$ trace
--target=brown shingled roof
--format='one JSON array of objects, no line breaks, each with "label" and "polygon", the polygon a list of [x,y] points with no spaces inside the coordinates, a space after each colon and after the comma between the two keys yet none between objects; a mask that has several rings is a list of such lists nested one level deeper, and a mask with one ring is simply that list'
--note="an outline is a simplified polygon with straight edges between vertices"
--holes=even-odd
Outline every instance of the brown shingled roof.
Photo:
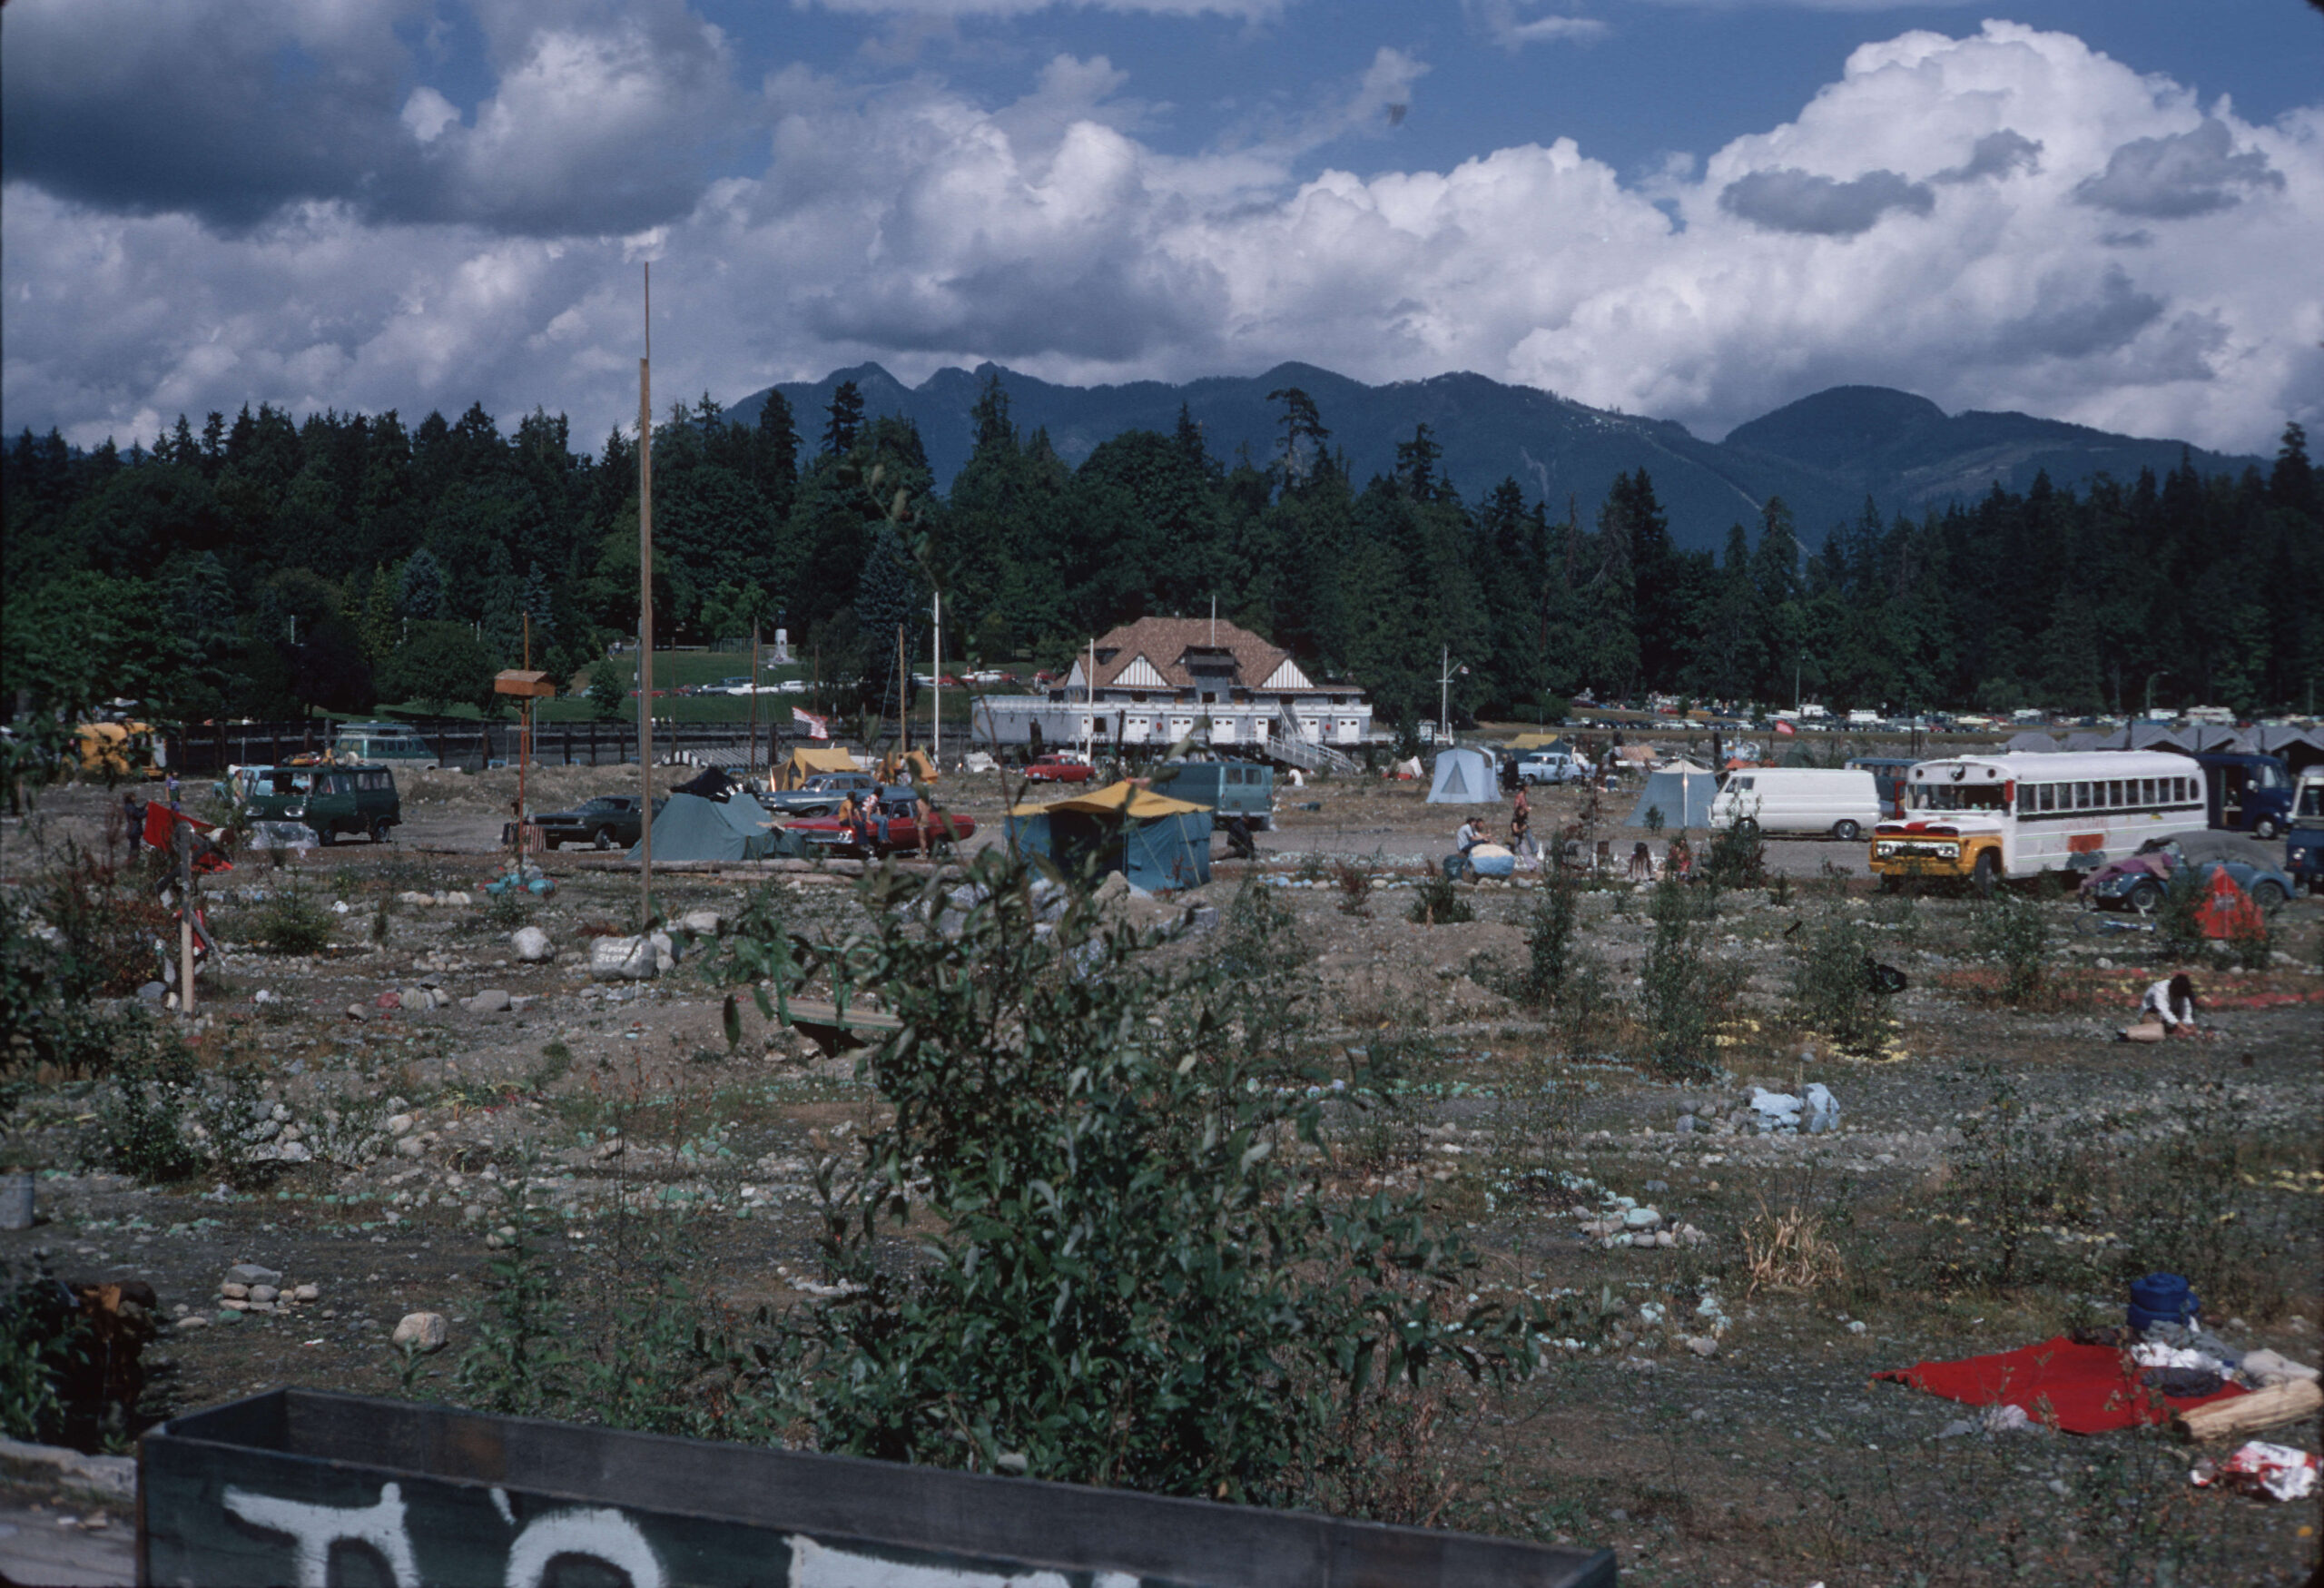
[{"label": "brown shingled roof", "polygon": [[1197,689],[1196,676],[1184,664],[1187,652],[1216,649],[1232,654],[1235,669],[1232,683],[1246,689],[1261,687],[1288,656],[1289,653],[1222,618],[1214,625],[1209,618],[1147,617],[1112,630],[1096,639],[1098,688],[1114,687],[1118,676],[1141,654],[1174,689]]}]

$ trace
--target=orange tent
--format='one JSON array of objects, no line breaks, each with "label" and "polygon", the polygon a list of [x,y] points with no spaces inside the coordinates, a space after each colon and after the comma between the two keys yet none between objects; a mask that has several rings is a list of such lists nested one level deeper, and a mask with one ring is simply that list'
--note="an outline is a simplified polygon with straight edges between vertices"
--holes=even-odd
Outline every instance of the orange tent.
[{"label": "orange tent", "polygon": [[2260,934],[2266,929],[2260,910],[2222,865],[2215,868],[2197,912],[2205,937],[2215,940]]}]

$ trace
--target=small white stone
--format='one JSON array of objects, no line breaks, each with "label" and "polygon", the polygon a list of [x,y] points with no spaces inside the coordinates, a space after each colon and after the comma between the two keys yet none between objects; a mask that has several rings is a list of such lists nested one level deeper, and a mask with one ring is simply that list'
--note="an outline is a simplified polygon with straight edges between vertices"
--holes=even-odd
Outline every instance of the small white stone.
[{"label": "small white stone", "polygon": [[421,1354],[428,1354],[442,1348],[448,1341],[448,1325],[441,1314],[431,1312],[416,1312],[406,1315],[397,1325],[390,1344],[399,1348],[409,1347]]},{"label": "small white stone", "polygon": [[292,1294],[295,1299],[301,1302],[312,1302],[320,1297],[320,1287],[312,1282],[298,1285]]},{"label": "small white stone", "polygon": [[556,951],[547,932],[537,926],[527,925],[512,933],[511,942],[517,959],[524,962],[542,962],[552,958]]},{"label": "small white stone", "polygon": [[399,1113],[388,1118],[385,1128],[389,1135],[399,1138],[409,1132],[415,1123],[411,1115],[405,1113]]}]

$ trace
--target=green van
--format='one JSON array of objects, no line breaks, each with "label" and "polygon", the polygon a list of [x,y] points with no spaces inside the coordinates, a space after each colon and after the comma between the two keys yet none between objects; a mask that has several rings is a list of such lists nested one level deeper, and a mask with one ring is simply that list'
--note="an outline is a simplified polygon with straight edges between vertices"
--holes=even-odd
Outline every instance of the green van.
[{"label": "green van", "polygon": [[332,756],[340,762],[384,763],[409,763],[433,767],[438,764],[438,754],[422,736],[405,724],[383,721],[345,723],[338,729],[332,746]]},{"label": "green van", "polygon": [[244,768],[234,781],[244,792],[238,813],[245,822],[290,821],[302,824],[314,832],[320,843],[329,846],[340,835],[368,835],[375,843],[387,842],[390,829],[401,824],[399,798],[392,772],[384,768],[318,765]]},{"label": "green van", "polygon": [[1274,769],[1270,766],[1237,761],[1216,762],[1167,762],[1153,770],[1150,783],[1157,794],[1212,808],[1214,825],[1223,827],[1234,815],[1241,814],[1255,831],[1274,829]]}]

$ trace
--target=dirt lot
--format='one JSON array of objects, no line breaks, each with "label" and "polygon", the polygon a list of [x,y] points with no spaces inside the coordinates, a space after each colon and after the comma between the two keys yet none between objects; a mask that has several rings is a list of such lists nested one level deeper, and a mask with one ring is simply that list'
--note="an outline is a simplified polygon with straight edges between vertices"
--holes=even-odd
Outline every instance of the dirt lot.
[{"label": "dirt lot", "polygon": [[[1588,986],[1550,1010],[1521,997],[1537,879],[1462,889],[1473,921],[1409,918],[1460,813],[1425,805],[1417,785],[1323,783],[1293,793],[1258,868],[1229,864],[1183,908],[1265,886],[1293,911],[1334,1044],[1397,1044],[1407,1077],[1390,1116],[1344,1121],[1334,1170],[1344,1189],[1413,1188],[1488,1253],[1487,1291],[1602,1297],[1606,1328],[1510,1392],[1442,1391],[1410,1459],[1420,1515],[1451,1524],[1615,1547],[1628,1583],[2299,1583],[2316,1560],[2315,1511],[2191,1488],[2187,1450],[2160,1434],[1984,1433],[1964,1407],[1870,1377],[1880,1370],[2015,1346],[2121,1314],[2125,1276],[2171,1266],[2195,1277],[2212,1327],[2233,1345],[2318,1359],[2324,904],[2289,904],[2259,969],[2197,972],[2209,1008],[2202,1039],[2145,1047],[2112,1041],[2160,964],[2141,935],[2082,933],[2070,901],[2035,902],[2048,932],[2039,992],[2004,1004],[1967,899],[1873,894],[1858,845],[1770,843],[1771,886],[1724,893],[1700,938],[1704,999],[1718,1002],[1716,1068],[1674,1075],[1640,1016],[1652,929],[1646,890],[1610,883],[1579,899]],[[551,899],[496,907],[478,891],[513,785],[451,774],[407,778],[400,841],[246,862],[210,885],[213,927],[231,946],[206,986],[196,1042],[205,1062],[237,1074],[271,1157],[170,1184],[143,1184],[106,1156],[107,1081],[15,1073],[5,1156],[40,1169],[38,1227],[0,1236],[0,1258],[47,1260],[62,1277],[152,1283],[165,1317],[147,1411],[192,1408],[277,1383],[448,1396],[511,1205],[527,1186],[556,1214],[549,1247],[580,1343],[635,1290],[643,1264],[680,1249],[694,1292],[731,1309],[810,1304],[816,1276],[811,1162],[880,1117],[852,1063],[749,1015],[731,1051],[695,946],[670,973],[643,984],[592,982],[586,941],[632,921],[639,883],[593,856],[550,855]],[[1870,1058],[1841,1057],[1793,997],[1804,944],[1845,922],[1910,980]],[[103,798],[65,790],[0,833],[0,875],[33,887],[67,835],[103,845]],[[1831,1131],[1762,1134],[1748,1109],[1752,1087],[1828,1086],[1841,1110]],[[842,932],[862,908],[843,878],[779,877],[796,920]],[[689,874],[655,880],[661,912],[738,912],[753,882]],[[295,890],[323,913],[329,946],[295,955],[263,947],[269,910]],[[1594,1227],[1625,1198],[1659,1212],[1672,1246],[1610,1246]],[[422,1309],[445,1315],[452,1349],[411,1360],[388,1346],[399,1318]],[[275,1310],[222,1304],[233,1264],[274,1270]],[[628,782],[561,768],[538,779],[536,807]],[[949,801],[994,832],[1004,791],[970,784]],[[546,930],[556,958],[524,964],[510,945],[517,923]],[[1578,795],[1537,798],[1537,833],[1572,818]],[[1782,1216],[1805,1218],[1814,1238],[1772,1249]],[[2315,1449],[2313,1426],[2270,1435]]]}]

